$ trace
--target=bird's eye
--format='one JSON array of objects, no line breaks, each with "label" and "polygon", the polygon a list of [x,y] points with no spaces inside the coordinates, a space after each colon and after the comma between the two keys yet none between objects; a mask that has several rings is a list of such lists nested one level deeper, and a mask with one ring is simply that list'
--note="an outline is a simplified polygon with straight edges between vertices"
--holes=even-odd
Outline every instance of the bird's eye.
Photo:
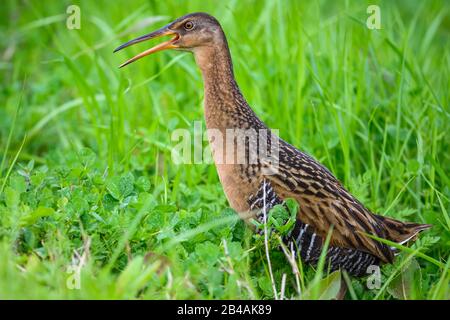
[{"label": "bird's eye", "polygon": [[194,26],[193,22],[189,21],[188,21],[184,24],[184,28],[187,30],[191,30]]}]

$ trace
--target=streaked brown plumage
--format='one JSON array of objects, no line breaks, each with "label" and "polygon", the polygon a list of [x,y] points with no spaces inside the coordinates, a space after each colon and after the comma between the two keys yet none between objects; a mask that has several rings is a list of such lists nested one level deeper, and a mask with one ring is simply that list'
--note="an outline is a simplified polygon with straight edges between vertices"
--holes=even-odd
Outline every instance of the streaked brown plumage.
[{"label": "streaked brown plumage", "polygon": [[[119,47],[116,51],[135,43],[163,35],[174,35],[174,38],[148,50],[123,64],[123,66],[153,52],[169,48],[192,51],[201,70],[204,81],[206,127],[217,130],[223,135],[225,141],[229,133],[226,129],[240,129],[269,130],[268,142],[279,144],[278,164],[277,168],[260,158],[254,163],[222,163],[220,160],[227,151],[219,139],[209,136],[219,177],[230,204],[240,214],[255,213],[260,219],[262,210],[267,210],[287,198],[295,198],[300,205],[295,228],[285,240],[293,250],[297,250],[305,261],[314,264],[317,260],[325,237],[333,225],[333,231],[328,252],[328,259],[332,269],[344,269],[355,275],[363,275],[368,265],[393,262],[394,250],[388,246],[364,235],[369,234],[399,243],[403,243],[412,239],[421,231],[430,227],[429,225],[403,222],[373,214],[348,192],[329,170],[314,159],[272,134],[265,124],[254,114],[241,93],[234,77],[232,64],[227,42],[221,27],[216,18],[204,13],[194,13],[182,17],[155,32],[131,41]],[[245,143],[246,154],[259,153],[258,144]]]}]

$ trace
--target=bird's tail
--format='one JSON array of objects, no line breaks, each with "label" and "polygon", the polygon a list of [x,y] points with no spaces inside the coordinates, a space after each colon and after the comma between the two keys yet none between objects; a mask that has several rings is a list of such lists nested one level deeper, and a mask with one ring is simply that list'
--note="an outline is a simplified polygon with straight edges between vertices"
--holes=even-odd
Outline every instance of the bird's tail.
[{"label": "bird's tail", "polygon": [[375,215],[378,220],[385,226],[386,236],[387,239],[402,245],[410,241],[415,240],[418,234],[423,231],[432,227],[432,225],[428,224],[423,224],[407,222],[404,222],[383,216]]}]

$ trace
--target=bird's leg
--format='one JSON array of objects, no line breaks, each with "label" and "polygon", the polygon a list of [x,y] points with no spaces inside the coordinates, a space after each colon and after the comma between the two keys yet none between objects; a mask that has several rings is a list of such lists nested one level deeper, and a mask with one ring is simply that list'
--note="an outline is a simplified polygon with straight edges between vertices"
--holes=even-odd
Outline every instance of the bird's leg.
[{"label": "bird's leg", "polygon": [[342,273],[341,274],[341,284],[340,289],[335,299],[333,300],[344,300],[346,294],[348,289],[346,282]]}]

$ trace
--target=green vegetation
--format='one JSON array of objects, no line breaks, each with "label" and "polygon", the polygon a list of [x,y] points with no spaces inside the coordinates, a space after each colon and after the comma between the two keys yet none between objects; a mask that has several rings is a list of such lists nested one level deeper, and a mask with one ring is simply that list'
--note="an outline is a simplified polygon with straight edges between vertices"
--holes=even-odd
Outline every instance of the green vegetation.
[{"label": "green vegetation", "polygon": [[[113,55],[112,50],[123,42],[149,32],[186,13],[206,10],[221,21],[231,48],[238,83],[254,111],[272,128],[279,128],[281,137],[320,160],[372,211],[395,218],[435,225],[410,247],[404,248],[394,264],[381,268],[381,289],[368,290],[365,279],[350,279],[349,299],[450,299],[450,175],[450,94],[450,4],[445,1],[375,1],[381,8],[381,30],[369,30],[366,25],[368,1],[117,1],[78,1],[81,12],[81,30],[66,29],[66,9],[72,1],[5,1],[0,3],[0,298],[209,299],[274,298],[263,241],[252,233],[228,206],[213,164],[175,165],[171,158],[171,132],[178,127],[193,130],[193,121],[203,120],[201,76],[190,53],[161,52],[119,70],[119,64],[152,44],[140,44]],[[274,235],[271,240],[271,263],[278,293],[285,273],[285,297],[298,298],[298,287],[304,298],[329,298],[339,278],[324,271],[296,263],[298,282]]]}]

